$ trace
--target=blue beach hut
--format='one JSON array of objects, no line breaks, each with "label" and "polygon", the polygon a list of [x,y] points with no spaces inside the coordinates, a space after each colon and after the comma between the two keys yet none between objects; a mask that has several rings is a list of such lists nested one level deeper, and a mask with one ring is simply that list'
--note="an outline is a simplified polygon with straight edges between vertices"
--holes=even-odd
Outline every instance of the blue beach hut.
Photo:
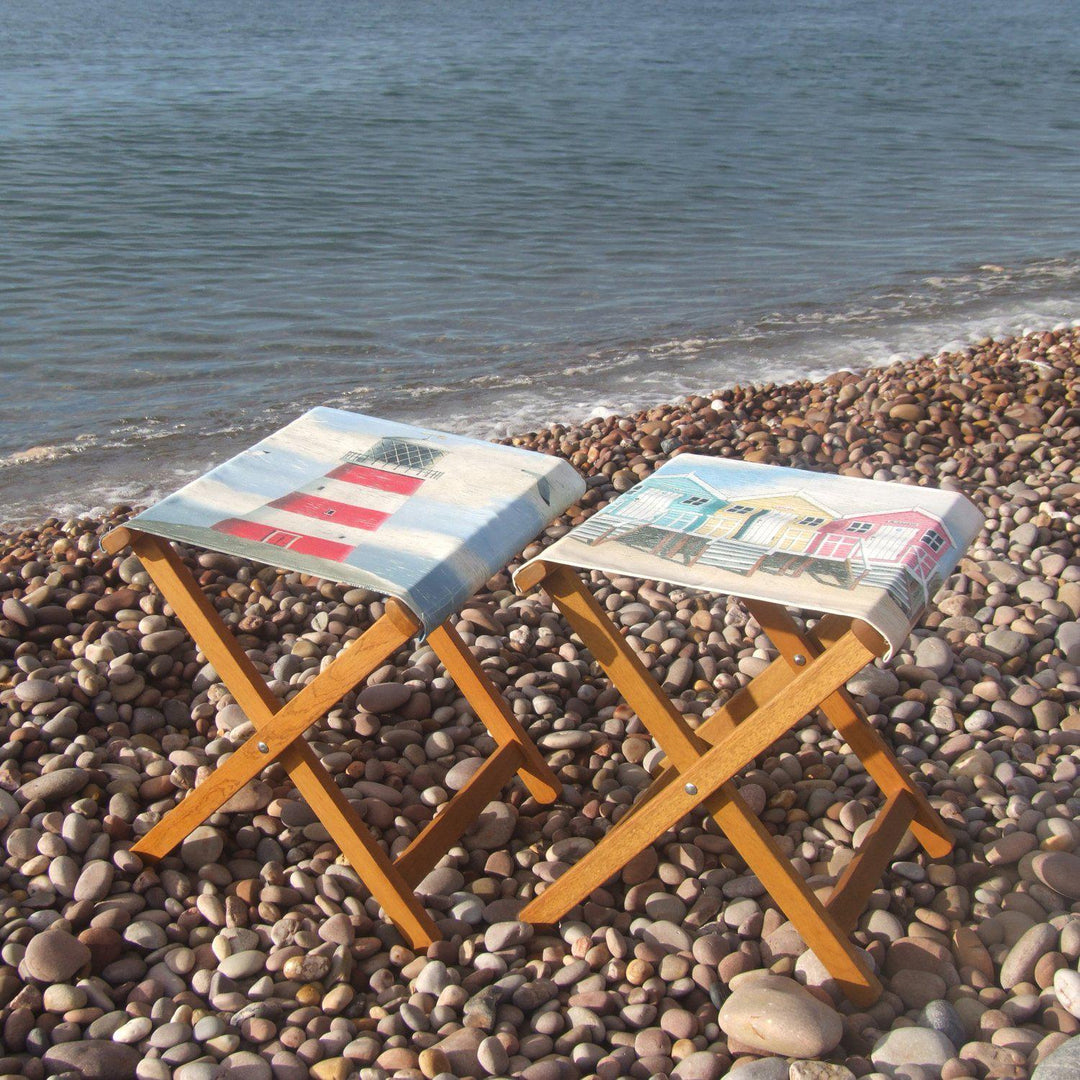
[{"label": "blue beach hut", "polygon": [[696,560],[707,543],[707,538],[695,535],[708,520],[729,502],[726,496],[695,473],[680,475],[653,475],[593,517],[579,529],[582,539],[591,545],[614,540],[686,562]]},{"label": "blue beach hut", "polygon": [[660,476],[647,480],[618,501],[617,506],[609,516],[609,520],[637,524],[647,524],[657,528],[683,533],[694,533],[718,510],[727,504],[727,498],[700,477],[692,474]]}]

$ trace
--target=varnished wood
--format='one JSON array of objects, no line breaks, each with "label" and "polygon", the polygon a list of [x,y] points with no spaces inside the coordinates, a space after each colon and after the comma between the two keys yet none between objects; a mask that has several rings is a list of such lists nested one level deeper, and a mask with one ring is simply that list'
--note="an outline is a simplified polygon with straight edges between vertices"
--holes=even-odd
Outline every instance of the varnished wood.
[{"label": "varnished wood", "polygon": [[[280,758],[291,779],[387,915],[413,947],[425,946],[440,937],[434,923],[396,870],[387,855],[371,837],[365,825],[303,739],[297,739],[283,749]],[[153,581],[260,735],[264,733],[282,707],[170,544],[146,533],[128,534],[130,542]],[[134,851],[147,860],[162,858],[193,829],[178,812],[189,803],[190,795],[132,847]]]},{"label": "varnished wood", "polygon": [[[914,803],[915,810],[911,825],[913,834],[929,855],[935,858],[945,857],[953,848],[952,835],[920,788],[902,767],[886,742],[870,724],[863,712],[842,685],[819,704],[819,708],[829,722],[840,734],[859,758],[886,798],[890,798],[902,791],[908,792]],[[800,630],[787,611],[780,606],[749,601],[748,606],[763,627],[782,653],[782,657],[795,671],[794,654],[799,653],[815,658],[834,647],[835,622],[824,619],[814,631],[807,633]],[[830,642],[827,649],[822,639]]]},{"label": "varnished wood", "polygon": [[115,555],[132,543],[133,533],[125,526],[119,526],[103,536],[100,542],[102,550],[111,555]]},{"label": "varnished wood", "polygon": [[498,748],[470,778],[458,793],[427,825],[398,858],[395,863],[404,880],[414,887],[460,838],[520,767],[522,758],[520,743],[506,743]]},{"label": "varnished wood", "polygon": [[640,801],[608,833],[597,846],[524,907],[521,918],[546,924],[557,920],[699,803],[705,807],[844,991],[859,1005],[868,1006],[881,994],[880,984],[830,913],[780,851],[772,837],[735,790],[730,778],[874,656],[878,637],[856,632],[848,621],[834,649],[806,663],[797,675],[780,659],[695,731],[689,726],[571,568],[534,563],[539,568],[518,584],[542,582],[582,641],[667,754],[665,769]]},{"label": "varnished wood", "polygon": [[442,938],[432,919],[387,854],[371,835],[366,825],[305,742],[300,751],[304,758],[298,768],[290,771],[290,777],[316,816],[322,823],[358,876],[382,908],[388,920],[394,924],[412,949],[422,949]]},{"label": "varnished wood", "polygon": [[109,533],[102,547],[115,553],[129,543],[162,593],[255,728],[257,732],[132,847],[147,861],[161,858],[275,758],[279,758],[297,788],[392,921],[413,948],[424,948],[439,937],[437,928],[411,889],[460,837],[504,785],[517,772],[537,800],[552,801],[561,790],[558,780],[449,621],[432,633],[430,641],[449,674],[498,743],[498,750],[415,839],[396,863],[391,861],[301,735],[304,731],[421,627],[405,606],[392,599],[387,601],[384,615],[286,705],[273,694],[170,544],[149,534],[121,528]]},{"label": "varnished wood", "polygon": [[901,790],[887,800],[864,839],[862,845],[837,882],[826,906],[844,932],[849,933],[854,929],[870,895],[879,883],[913,817],[915,804],[909,792]]},{"label": "varnished wood", "polygon": [[561,793],[562,785],[514,715],[505,699],[495,688],[479,663],[450,623],[446,622],[431,632],[428,641],[452,679],[498,744],[517,746],[521,756],[518,774],[534,798],[543,803],[553,802]]},{"label": "varnished wood", "polygon": [[357,685],[391,653],[411,638],[385,614],[348,648],[342,651],[326,669],[277,712],[273,719],[229,756],[143,839],[144,850],[149,852],[168,851],[278,757],[346,693]]},{"label": "varnished wood", "polygon": [[541,560],[537,560],[524,565],[514,576],[514,583],[519,590],[526,592],[543,583],[544,579],[558,564],[547,563]]},{"label": "varnished wood", "polygon": [[[821,658],[808,664],[804,673],[792,681],[790,691],[779,694],[759,710],[753,722],[741,725],[726,739],[700,754],[698,740],[683,736],[684,721],[679,717],[677,726],[650,728],[678,771],[678,780],[668,785],[664,799],[653,799],[634,816],[632,839],[635,852],[652,843],[780,737],[807,712],[807,703],[825,687],[850,676],[865,663],[865,648],[854,636],[845,638]],[[618,845],[601,843],[557,881],[561,895],[568,897],[570,907],[619,870],[627,860],[626,849]],[[649,725],[665,712],[658,708],[642,721]]]},{"label": "varnished wood", "polygon": [[728,796],[726,803],[705,803],[722,830],[779,907],[788,917],[803,939],[850,999],[859,1006],[868,1007],[876,1001],[882,992],[882,987],[872,971],[848,937],[846,932],[780,850],[765,826],[729,783],[719,794]]}]

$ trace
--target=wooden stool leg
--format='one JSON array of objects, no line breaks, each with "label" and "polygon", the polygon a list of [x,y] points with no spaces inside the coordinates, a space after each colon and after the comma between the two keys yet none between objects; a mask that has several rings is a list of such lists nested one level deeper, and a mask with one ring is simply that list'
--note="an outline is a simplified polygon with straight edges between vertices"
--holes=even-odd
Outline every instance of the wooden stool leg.
[{"label": "wooden stool leg", "polygon": [[144,849],[152,853],[161,850],[167,851],[226,802],[242,787],[257,775],[322,716],[326,710],[360,682],[412,634],[398,630],[385,614],[349,648],[339,655],[323,673],[286,704],[254,735],[243,744],[143,838]]},{"label": "wooden stool leg", "polygon": [[[365,824],[308,745],[299,739],[303,746],[297,750],[295,744],[282,753],[282,761],[289,770],[290,778],[340,849],[361,880],[412,949],[425,948],[442,937],[431,917],[417,898],[411,887],[387,854],[371,835]],[[289,768],[295,752],[302,760]]]},{"label": "wooden stool leg", "polygon": [[717,823],[777,904],[846,995],[857,1005],[868,1006],[875,1003],[883,988],[847,936],[848,931],[821,902],[803,878],[781,852],[763,824],[730,783],[705,804]]},{"label": "wooden stool leg", "polygon": [[[377,901],[413,948],[424,947],[440,937],[433,921],[380,846],[373,839],[362,820],[302,738],[297,738],[282,749],[280,757],[292,780]],[[283,705],[272,693],[170,544],[148,534],[134,533],[130,535],[133,548],[160,591],[262,737]],[[134,851],[150,861],[164,856],[212,811],[194,821],[179,814],[194,795],[194,791],[133,846]]]},{"label": "wooden stool leg", "polygon": [[448,621],[430,633],[428,640],[447,672],[500,746],[512,745],[517,747],[521,755],[521,763],[517,771],[529,791],[541,803],[551,803],[561,794],[562,785],[528,735],[517,720],[505,699],[495,688],[479,663]]},{"label": "wooden stool leg", "polygon": [[561,784],[477,661],[450,623],[446,622],[431,633],[428,640],[450,675],[498,744],[497,750],[414,839],[395,864],[405,880],[412,885],[417,884],[470,827],[486,806],[516,773],[540,802],[552,802],[561,791]]},{"label": "wooden stool leg", "polygon": [[514,744],[505,744],[486,760],[448,804],[434,817],[397,858],[395,865],[405,881],[415,887],[470,827],[488,803],[497,796],[522,765],[520,752]]},{"label": "wooden stool leg", "polygon": [[[522,918],[543,922],[554,922],[704,798],[705,807],[846,993],[858,1004],[871,1004],[882,989],[840,927],[787,860],[730,782],[730,777],[873,657],[874,639],[851,631],[826,655],[807,665],[799,676],[774,674],[755,691],[767,700],[756,702],[752,689],[713,722],[713,733],[729,733],[710,748],[687,724],[608,619],[575,572],[562,566],[545,568],[544,584],[573,628],[668,755],[673,775],[662,775],[645,796],[648,801],[618,823],[598,846],[523,909]],[[663,799],[653,797],[661,785],[668,790]],[[739,722],[752,716],[753,723],[743,726]]]},{"label": "wooden stool leg", "polygon": [[[884,739],[869,723],[864,714],[842,685],[819,705],[820,710],[860,759],[886,798],[892,798],[904,791],[912,801],[914,812],[910,827],[917,840],[933,858],[946,856],[954,845],[951,834],[920,788],[900,764]],[[793,656],[798,653],[812,658],[826,651],[819,634],[836,634],[841,624],[835,621],[819,626],[817,633],[801,631],[788,612],[779,605],[748,601],[746,605],[794,671]]]},{"label": "wooden stool leg", "polygon": [[[650,798],[645,802],[640,801],[605,834],[598,844],[526,905],[520,916],[523,921],[547,924],[553,923],[624,867],[626,863],[678,822],[699,800],[693,799],[688,806],[685,801],[666,798]],[[673,794],[679,785],[673,783],[668,785]]]},{"label": "wooden stool leg", "polygon": [[[654,798],[635,811],[632,822],[621,821],[602,841],[525,909],[530,918],[549,914],[556,904],[566,910],[619,870],[634,855],[698,806],[788,730],[807,712],[806,700],[819,700],[822,687],[834,686],[865,664],[865,647],[854,637],[846,638],[816,660],[808,662],[802,673],[791,681],[789,692],[780,692],[756,712],[752,722],[738,726],[734,732],[712,747],[702,743],[676,712],[661,709],[655,695],[663,695],[658,685],[649,696],[656,706],[649,727],[677,771],[677,778],[671,781],[663,798]],[[709,747],[701,754],[700,746]]]},{"label": "wooden stool leg", "polygon": [[880,883],[885,870],[894,857],[897,847],[912,819],[915,804],[907,791],[901,791],[887,801],[856,854],[836,883],[827,903],[828,909],[842,928],[849,933],[855,928],[872,892]]}]

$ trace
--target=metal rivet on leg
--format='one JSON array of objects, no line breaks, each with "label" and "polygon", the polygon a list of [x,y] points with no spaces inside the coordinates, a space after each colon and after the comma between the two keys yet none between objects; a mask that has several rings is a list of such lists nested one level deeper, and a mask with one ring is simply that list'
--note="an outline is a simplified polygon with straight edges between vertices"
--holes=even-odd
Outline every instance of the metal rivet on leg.
[{"label": "metal rivet on leg", "polygon": [[793,657],[794,664],[798,666],[802,666],[806,664],[806,657],[801,654],[795,654]]},{"label": "metal rivet on leg", "polygon": [[264,742],[261,741],[257,743],[257,748],[261,753],[265,754],[269,753],[269,749],[268,745]]},{"label": "metal rivet on leg", "polygon": [[685,783],[684,789],[687,794],[694,795],[698,793],[698,787],[692,783]]}]

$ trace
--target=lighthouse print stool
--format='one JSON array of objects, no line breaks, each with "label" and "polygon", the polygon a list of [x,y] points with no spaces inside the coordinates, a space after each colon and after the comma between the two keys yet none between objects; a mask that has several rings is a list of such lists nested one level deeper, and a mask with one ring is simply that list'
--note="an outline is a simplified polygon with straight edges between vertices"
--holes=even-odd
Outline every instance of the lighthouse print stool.
[{"label": "lighthouse print stool", "polygon": [[[848,937],[908,827],[929,855],[941,858],[953,846],[945,825],[843,687],[866,663],[901,646],[918,617],[983,524],[977,509],[960,494],[687,454],[669,462],[519,569],[514,580],[521,589],[542,585],[667,756],[662,772],[632,809],[580,860],[523,908],[523,920],[553,924],[693,809],[704,807],[847,995],[860,1006],[876,1001],[882,988]],[[695,729],[678,712],[582,582],[578,567],[739,596],[776,647],[779,658]],[[820,709],[876,782],[886,801],[862,845],[823,905],[737,791],[731,778],[814,709]],[[812,630],[801,629],[786,608],[791,606],[826,614]]]},{"label": "lighthouse print stool", "polygon": [[[139,840],[131,849],[148,861],[159,860],[275,759],[280,759],[292,781],[390,919],[413,948],[423,948],[440,935],[413,890],[515,773],[540,802],[556,799],[560,784],[449,620],[450,615],[584,491],[583,481],[569,465],[554,457],[327,408],[317,408],[142,513],[104,538],[102,547],[111,554],[129,545],[255,728],[255,733]],[[393,863],[302,736],[305,731],[398,649],[415,636],[424,636],[498,745],[495,752]],[[170,539],[387,594],[384,613],[286,704],[276,698],[173,548]]]}]

